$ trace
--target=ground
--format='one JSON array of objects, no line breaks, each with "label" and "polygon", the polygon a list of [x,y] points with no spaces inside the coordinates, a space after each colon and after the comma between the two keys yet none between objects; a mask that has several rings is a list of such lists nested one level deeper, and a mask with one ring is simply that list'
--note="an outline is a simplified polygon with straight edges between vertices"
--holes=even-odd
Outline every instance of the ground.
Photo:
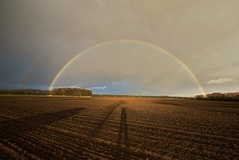
[{"label": "ground", "polygon": [[198,100],[150,98],[98,97],[87,98],[73,97],[21,96],[0,96],[0,159],[120,159],[124,160],[145,159],[151,160],[158,159],[239,159],[239,102],[233,102],[203,101]]}]

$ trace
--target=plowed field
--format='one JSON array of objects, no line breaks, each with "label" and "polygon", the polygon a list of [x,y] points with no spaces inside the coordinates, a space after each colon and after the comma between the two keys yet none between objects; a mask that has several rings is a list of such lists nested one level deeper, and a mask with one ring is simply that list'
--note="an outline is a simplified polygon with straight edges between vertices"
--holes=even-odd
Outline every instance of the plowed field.
[{"label": "plowed field", "polygon": [[231,102],[202,101],[179,99],[133,98],[123,98],[97,97],[89,98],[67,97],[8,96],[0,96],[0,159],[120,159],[124,160],[145,159],[151,160],[158,159],[239,159],[239,103]]}]

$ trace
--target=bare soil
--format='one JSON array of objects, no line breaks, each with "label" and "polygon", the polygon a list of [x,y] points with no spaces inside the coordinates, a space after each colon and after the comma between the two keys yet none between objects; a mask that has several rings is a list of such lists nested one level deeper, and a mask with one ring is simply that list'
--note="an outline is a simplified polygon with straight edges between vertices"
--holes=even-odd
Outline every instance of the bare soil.
[{"label": "bare soil", "polygon": [[239,159],[239,103],[235,102],[201,101],[197,100],[176,99],[138,98],[124,98],[96,97],[90,98],[68,97],[13,96],[12,96],[0,96],[0,159],[117,159],[128,160],[147,159],[149,160],[162,159]]}]

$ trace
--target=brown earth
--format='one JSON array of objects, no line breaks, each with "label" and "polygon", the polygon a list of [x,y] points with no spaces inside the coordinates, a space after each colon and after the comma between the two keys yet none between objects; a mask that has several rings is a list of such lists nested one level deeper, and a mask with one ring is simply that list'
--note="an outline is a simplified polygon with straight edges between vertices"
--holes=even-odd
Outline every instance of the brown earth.
[{"label": "brown earth", "polygon": [[0,96],[0,159],[124,159],[122,160],[146,159],[150,160],[159,159],[239,159],[239,103],[233,102],[202,101],[179,99],[133,98],[121,98],[99,97],[95,98],[59,97],[19,96]]}]

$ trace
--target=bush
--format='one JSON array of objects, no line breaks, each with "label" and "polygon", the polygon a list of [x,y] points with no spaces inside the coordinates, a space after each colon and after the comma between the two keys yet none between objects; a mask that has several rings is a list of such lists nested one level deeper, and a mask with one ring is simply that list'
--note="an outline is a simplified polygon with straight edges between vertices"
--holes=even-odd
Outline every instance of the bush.
[{"label": "bush", "polygon": [[229,93],[225,93],[215,92],[213,93],[205,95],[207,96],[201,95],[196,95],[194,98],[198,100],[211,100],[226,101],[239,101],[239,92]]}]

